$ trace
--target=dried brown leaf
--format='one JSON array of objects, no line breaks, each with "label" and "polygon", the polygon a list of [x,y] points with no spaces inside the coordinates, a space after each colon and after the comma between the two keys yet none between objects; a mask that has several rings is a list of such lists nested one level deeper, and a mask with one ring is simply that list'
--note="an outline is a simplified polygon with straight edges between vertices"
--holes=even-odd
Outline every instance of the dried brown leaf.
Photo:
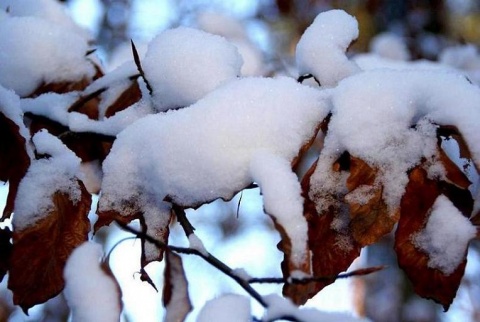
[{"label": "dried brown leaf", "polygon": [[131,86],[124,91],[116,100],[114,103],[107,108],[105,113],[105,117],[110,117],[123,110],[127,108],[140,100],[141,96],[142,96],[140,88],[136,80],[132,82]]},{"label": "dried brown leaf", "polygon": [[165,275],[164,279],[165,281],[163,291],[163,304],[166,309],[166,315],[164,321],[169,322],[175,322],[184,321],[188,314],[193,308],[190,301],[188,293],[188,284],[183,267],[181,256],[171,252],[167,252],[166,257]]},{"label": "dried brown leaf", "polygon": [[76,203],[72,202],[67,194],[59,192],[54,193],[51,197],[55,208],[45,217],[33,225],[21,231],[15,231],[13,235],[13,247],[10,264],[8,287],[13,293],[14,304],[21,306],[25,312],[34,305],[44,302],[60,293],[64,286],[63,271],[67,258],[76,247],[88,239],[88,234],[90,227],[88,218],[91,202],[91,197],[81,182],[77,181],[81,188],[81,200]]},{"label": "dried brown leaf", "polygon": [[424,229],[431,209],[436,199],[442,192],[438,182],[428,179],[426,171],[418,166],[411,171],[405,193],[401,201],[401,214],[396,233],[395,248],[397,255],[399,266],[403,269],[413,285],[415,292],[422,297],[429,298],[443,305],[444,309],[448,309],[454,298],[464,273],[466,262],[466,257],[453,273],[447,276],[440,270],[428,267],[428,263],[429,259],[428,255],[416,248],[412,241],[414,235]]},{"label": "dried brown leaf", "polygon": [[0,113],[0,181],[9,181],[9,190],[5,208],[4,208],[2,220],[9,217],[13,211],[15,198],[17,193],[19,183],[26,173],[28,168],[30,165],[30,158],[27,153],[26,146],[26,139],[20,134],[20,130],[17,124],[8,118],[2,113]]},{"label": "dried brown leaf", "polygon": [[1,229],[0,230],[0,282],[1,282],[8,271],[9,267],[9,262],[12,249],[12,245],[10,241],[11,237],[12,237],[12,233],[8,227],[7,228]]}]

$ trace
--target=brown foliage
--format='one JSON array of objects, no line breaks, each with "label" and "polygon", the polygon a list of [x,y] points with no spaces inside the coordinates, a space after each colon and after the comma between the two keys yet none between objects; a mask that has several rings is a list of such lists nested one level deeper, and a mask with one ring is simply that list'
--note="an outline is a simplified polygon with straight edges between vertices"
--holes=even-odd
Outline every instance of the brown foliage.
[{"label": "brown foliage", "polygon": [[14,208],[14,203],[18,188],[19,183],[25,174],[30,164],[30,158],[27,153],[26,148],[26,140],[20,133],[18,125],[8,118],[2,113],[0,113],[0,181],[9,181],[9,191],[2,219],[9,218]]},{"label": "brown foliage", "polygon": [[51,196],[55,208],[42,219],[33,225],[21,231],[13,231],[13,249],[10,263],[8,287],[13,291],[14,304],[21,306],[25,312],[34,305],[44,302],[60,293],[64,286],[63,271],[67,258],[77,246],[87,240],[90,224],[87,216],[91,205],[91,199],[89,194],[82,183],[77,181],[81,188],[81,200],[76,203],[71,201],[69,195],[58,191]]},{"label": "brown foliage", "polygon": [[163,304],[166,309],[166,315],[164,321],[169,322],[184,321],[188,314],[193,308],[190,301],[188,293],[188,284],[183,267],[182,260],[180,256],[171,252],[167,252],[166,257],[166,263],[164,277],[165,281],[163,291]]}]

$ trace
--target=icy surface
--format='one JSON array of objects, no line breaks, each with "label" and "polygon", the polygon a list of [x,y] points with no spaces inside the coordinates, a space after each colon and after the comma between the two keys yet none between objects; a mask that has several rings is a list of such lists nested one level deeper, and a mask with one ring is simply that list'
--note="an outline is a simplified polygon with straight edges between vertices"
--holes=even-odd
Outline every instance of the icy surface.
[{"label": "icy surface", "polygon": [[[257,151],[266,151],[288,163],[296,157],[301,147],[313,136],[318,125],[329,111],[321,92],[299,84],[292,79],[284,78],[273,79],[251,78],[231,82],[219,88],[189,108],[148,116],[136,122],[119,134],[103,167],[105,175],[102,186],[103,194],[100,205],[100,210],[113,208],[121,213],[124,205],[131,202],[141,205],[151,204],[153,199],[161,202],[168,196],[174,203],[185,206],[196,206],[218,198],[229,199],[237,192],[250,184],[253,180],[250,174],[250,164]],[[305,220],[300,213],[299,221]]]},{"label": "icy surface", "polygon": [[149,45],[145,58],[142,62],[146,77],[153,89],[154,106],[160,111],[164,111],[168,109],[188,106],[194,103],[221,84],[240,75],[240,71],[242,64],[242,59],[235,46],[222,37],[214,35],[195,29],[184,27],[173,29],[165,31],[158,35]]},{"label": "icy surface", "polygon": [[318,14],[314,21],[305,31],[297,45],[296,50],[296,59],[297,65],[300,75],[311,74],[320,82],[322,86],[331,87],[336,86],[338,82],[347,77],[359,72],[359,67],[353,62],[349,60],[345,53],[350,43],[358,37],[358,24],[355,18],[349,15],[343,10],[332,10]]},{"label": "icy surface", "polygon": [[228,295],[224,295],[215,299],[208,301],[198,315],[197,322],[213,322],[218,321],[241,322],[250,321],[251,318],[250,313],[250,301],[247,297],[239,295],[230,294]]},{"label": "icy surface", "polygon": [[429,257],[428,266],[442,271],[446,275],[451,275],[455,270],[465,257],[469,241],[475,238],[477,229],[472,224],[452,203],[446,196],[440,195],[435,202],[433,206],[425,228],[412,238],[417,247],[426,252]]},{"label": "icy surface", "polygon": [[112,322],[119,321],[121,310],[119,299],[120,295],[118,286],[111,276],[107,275],[101,266],[100,261],[103,254],[101,245],[90,242],[86,242],[74,250],[67,261],[64,271],[64,276],[66,284],[64,292],[67,303],[72,311],[72,320],[76,322],[89,322],[93,321]]},{"label": "icy surface", "polygon": [[28,96],[43,83],[53,83],[73,81],[78,81],[84,78],[91,78],[95,72],[93,65],[85,57],[88,47],[87,41],[77,34],[45,20],[34,17],[13,17],[0,21],[0,85],[13,90],[21,97]]},{"label": "icy surface", "polygon": [[80,201],[81,195],[80,187],[76,179],[78,173],[81,160],[58,139],[50,134],[45,129],[34,136],[33,140],[37,153],[47,155],[51,157],[32,161],[27,173],[20,183],[15,202],[14,215],[12,223],[16,230],[20,231],[34,224],[49,214],[53,207],[52,195],[56,192],[61,192],[67,194],[73,203]]}]

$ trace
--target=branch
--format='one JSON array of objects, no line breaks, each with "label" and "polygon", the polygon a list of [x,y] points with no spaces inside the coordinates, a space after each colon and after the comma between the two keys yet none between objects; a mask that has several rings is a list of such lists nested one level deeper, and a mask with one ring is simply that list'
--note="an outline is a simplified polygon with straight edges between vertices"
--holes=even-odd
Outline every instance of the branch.
[{"label": "branch", "polygon": [[134,57],[134,61],[141,76],[145,82],[147,88],[151,96],[152,94],[153,96],[153,90],[149,82],[146,78],[142,67],[141,64],[138,52],[134,44],[133,40],[131,40],[131,42],[132,52]]},{"label": "branch", "polygon": [[266,308],[267,304],[260,294],[250,285],[248,281],[243,279],[235,274],[232,268],[231,268],[221,261],[209,253],[205,254],[195,249],[175,246],[168,245],[160,241],[159,241],[147,234],[130,227],[127,225],[117,220],[116,223],[123,229],[149,242],[162,249],[182,254],[195,255],[200,257],[208,263],[222,272],[237,282],[241,287],[264,307]]},{"label": "branch", "polygon": [[308,79],[313,78],[316,83],[321,87],[321,84],[319,80],[311,74],[305,74],[307,75],[302,75],[297,78],[297,82],[302,83],[303,83],[304,80]]},{"label": "branch", "polygon": [[377,266],[361,269],[355,270],[351,272],[332,276],[318,276],[302,278],[252,278],[247,281],[250,283],[258,283],[263,284],[272,283],[281,284],[279,283],[302,284],[307,284],[313,282],[333,281],[338,279],[342,279],[359,276],[364,276],[384,269],[387,267],[383,265],[381,266]]}]

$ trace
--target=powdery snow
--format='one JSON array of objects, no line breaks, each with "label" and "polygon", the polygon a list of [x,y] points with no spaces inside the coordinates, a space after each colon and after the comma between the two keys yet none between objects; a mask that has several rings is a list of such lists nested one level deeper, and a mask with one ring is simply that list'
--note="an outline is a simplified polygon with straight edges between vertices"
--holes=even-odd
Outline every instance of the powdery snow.
[{"label": "powdery snow", "polygon": [[69,113],[68,110],[79,98],[79,92],[72,92],[63,94],[59,94],[51,92],[43,94],[35,98],[27,98],[21,100],[21,106],[24,113],[29,112],[38,116],[43,116],[53,121],[55,121],[65,126],[68,126]]},{"label": "powdery snow", "polygon": [[429,257],[428,266],[432,268],[438,269],[446,275],[453,273],[458,266],[464,260],[469,241],[475,238],[477,230],[472,224],[453,204],[446,196],[440,195],[435,202],[433,206],[425,228],[413,237],[414,244],[420,249],[427,253]]},{"label": "powdery snow", "polygon": [[219,322],[223,321],[236,322],[243,322],[251,320],[250,305],[250,299],[244,296],[232,294],[227,294],[207,302],[200,312],[197,318],[197,322]]},{"label": "powdery snow", "polygon": [[93,321],[112,322],[119,321],[121,310],[119,299],[120,295],[118,286],[114,280],[101,268],[100,263],[103,253],[102,249],[100,245],[92,242],[86,242],[74,250],[67,261],[64,271],[64,277],[66,283],[64,293],[67,303],[72,312],[72,320],[76,322],[89,322]]},{"label": "powdery snow", "polygon": [[47,155],[50,157],[37,160],[33,160],[25,176],[20,183],[15,201],[14,215],[12,223],[16,231],[20,231],[34,224],[48,215],[54,206],[51,197],[57,191],[68,194],[73,203],[80,201],[81,195],[81,190],[76,178],[78,174],[81,160],[71,151],[57,138],[44,130],[34,135],[33,140],[37,153]]},{"label": "powdery snow", "polygon": [[[330,177],[335,176],[328,167],[344,151],[348,151],[353,155],[362,159],[372,166],[377,167],[380,175],[377,179],[384,186],[383,197],[389,207],[394,209],[398,206],[408,179],[406,172],[425,158],[435,165],[436,159],[436,124],[457,126],[464,137],[478,166],[480,161],[480,147],[477,143],[480,139],[478,128],[480,120],[480,88],[470,84],[463,76],[449,73],[421,71],[389,71],[385,70],[365,72],[349,78],[342,82],[332,93],[333,114],[317,170],[312,178],[312,189],[309,196],[316,200],[329,197],[323,189]],[[442,174],[437,165],[435,172],[437,176]],[[317,206],[321,207],[322,201]]]},{"label": "powdery snow", "polygon": [[[136,122],[120,133],[103,165],[104,175],[100,210],[115,209],[121,213],[125,203],[135,202],[140,205],[152,204],[151,198],[162,202],[167,195],[175,203],[184,206],[196,206],[219,198],[231,199],[235,193],[246,187],[254,180],[250,173],[250,165],[257,151],[265,151],[289,163],[296,157],[301,147],[313,136],[318,125],[328,113],[328,107],[321,92],[300,84],[289,78],[268,79],[258,78],[249,78],[231,82],[219,88],[189,108],[148,116]],[[285,224],[279,216],[279,224],[285,227],[297,219],[299,229],[304,221],[302,211],[290,214],[296,218]],[[298,231],[298,235],[306,235],[306,231]],[[299,194],[296,187],[290,194]],[[270,197],[270,192],[264,189],[263,193]],[[298,245],[294,249],[301,249],[306,245]],[[288,171],[284,165],[280,171]],[[290,176],[278,172],[278,176]]]},{"label": "powdery snow", "polygon": [[189,243],[189,247],[192,249],[196,250],[202,254],[204,256],[208,256],[208,253],[202,241],[196,234],[193,233],[188,236]]},{"label": "powdery snow", "polygon": [[263,297],[268,306],[264,315],[262,321],[274,321],[282,318],[283,317],[292,317],[300,321],[305,322],[367,322],[371,320],[364,318],[357,318],[347,313],[327,312],[323,312],[315,309],[307,308],[300,309],[289,300],[276,294],[271,294]]},{"label": "powdery snow", "polygon": [[9,15],[14,16],[32,16],[49,21],[59,26],[60,28],[67,29],[79,35],[88,40],[92,39],[92,35],[86,30],[77,25],[71,17],[67,13],[63,4],[55,0],[0,0],[0,9],[6,10],[8,8]]},{"label": "powdery snow", "polygon": [[27,96],[43,83],[55,83],[81,80],[83,78],[91,78],[95,73],[94,65],[85,58],[88,48],[87,40],[75,33],[45,20],[34,17],[12,17],[0,21],[0,85],[13,90],[21,97]]},{"label": "powdery snow", "polygon": [[345,53],[350,43],[358,37],[358,24],[355,18],[342,10],[332,10],[318,14],[314,21],[305,31],[298,43],[296,49],[296,59],[297,65],[300,75],[311,74],[320,82],[322,86],[331,87],[336,86],[339,81],[360,71],[359,67],[353,62],[349,60]]},{"label": "powdery snow", "polygon": [[191,105],[223,83],[239,76],[242,63],[242,59],[235,46],[222,37],[214,35],[195,29],[184,27],[180,27],[162,32],[150,43],[145,57],[142,64],[146,77],[153,89],[153,97],[154,105],[159,111]]},{"label": "powdery snow", "polygon": [[19,128],[19,134],[25,139],[26,145],[26,150],[31,159],[33,156],[33,152],[28,142],[30,141],[30,134],[23,121],[23,112],[21,108],[21,101],[19,97],[11,90],[6,89],[0,85],[0,112],[16,124]]}]

